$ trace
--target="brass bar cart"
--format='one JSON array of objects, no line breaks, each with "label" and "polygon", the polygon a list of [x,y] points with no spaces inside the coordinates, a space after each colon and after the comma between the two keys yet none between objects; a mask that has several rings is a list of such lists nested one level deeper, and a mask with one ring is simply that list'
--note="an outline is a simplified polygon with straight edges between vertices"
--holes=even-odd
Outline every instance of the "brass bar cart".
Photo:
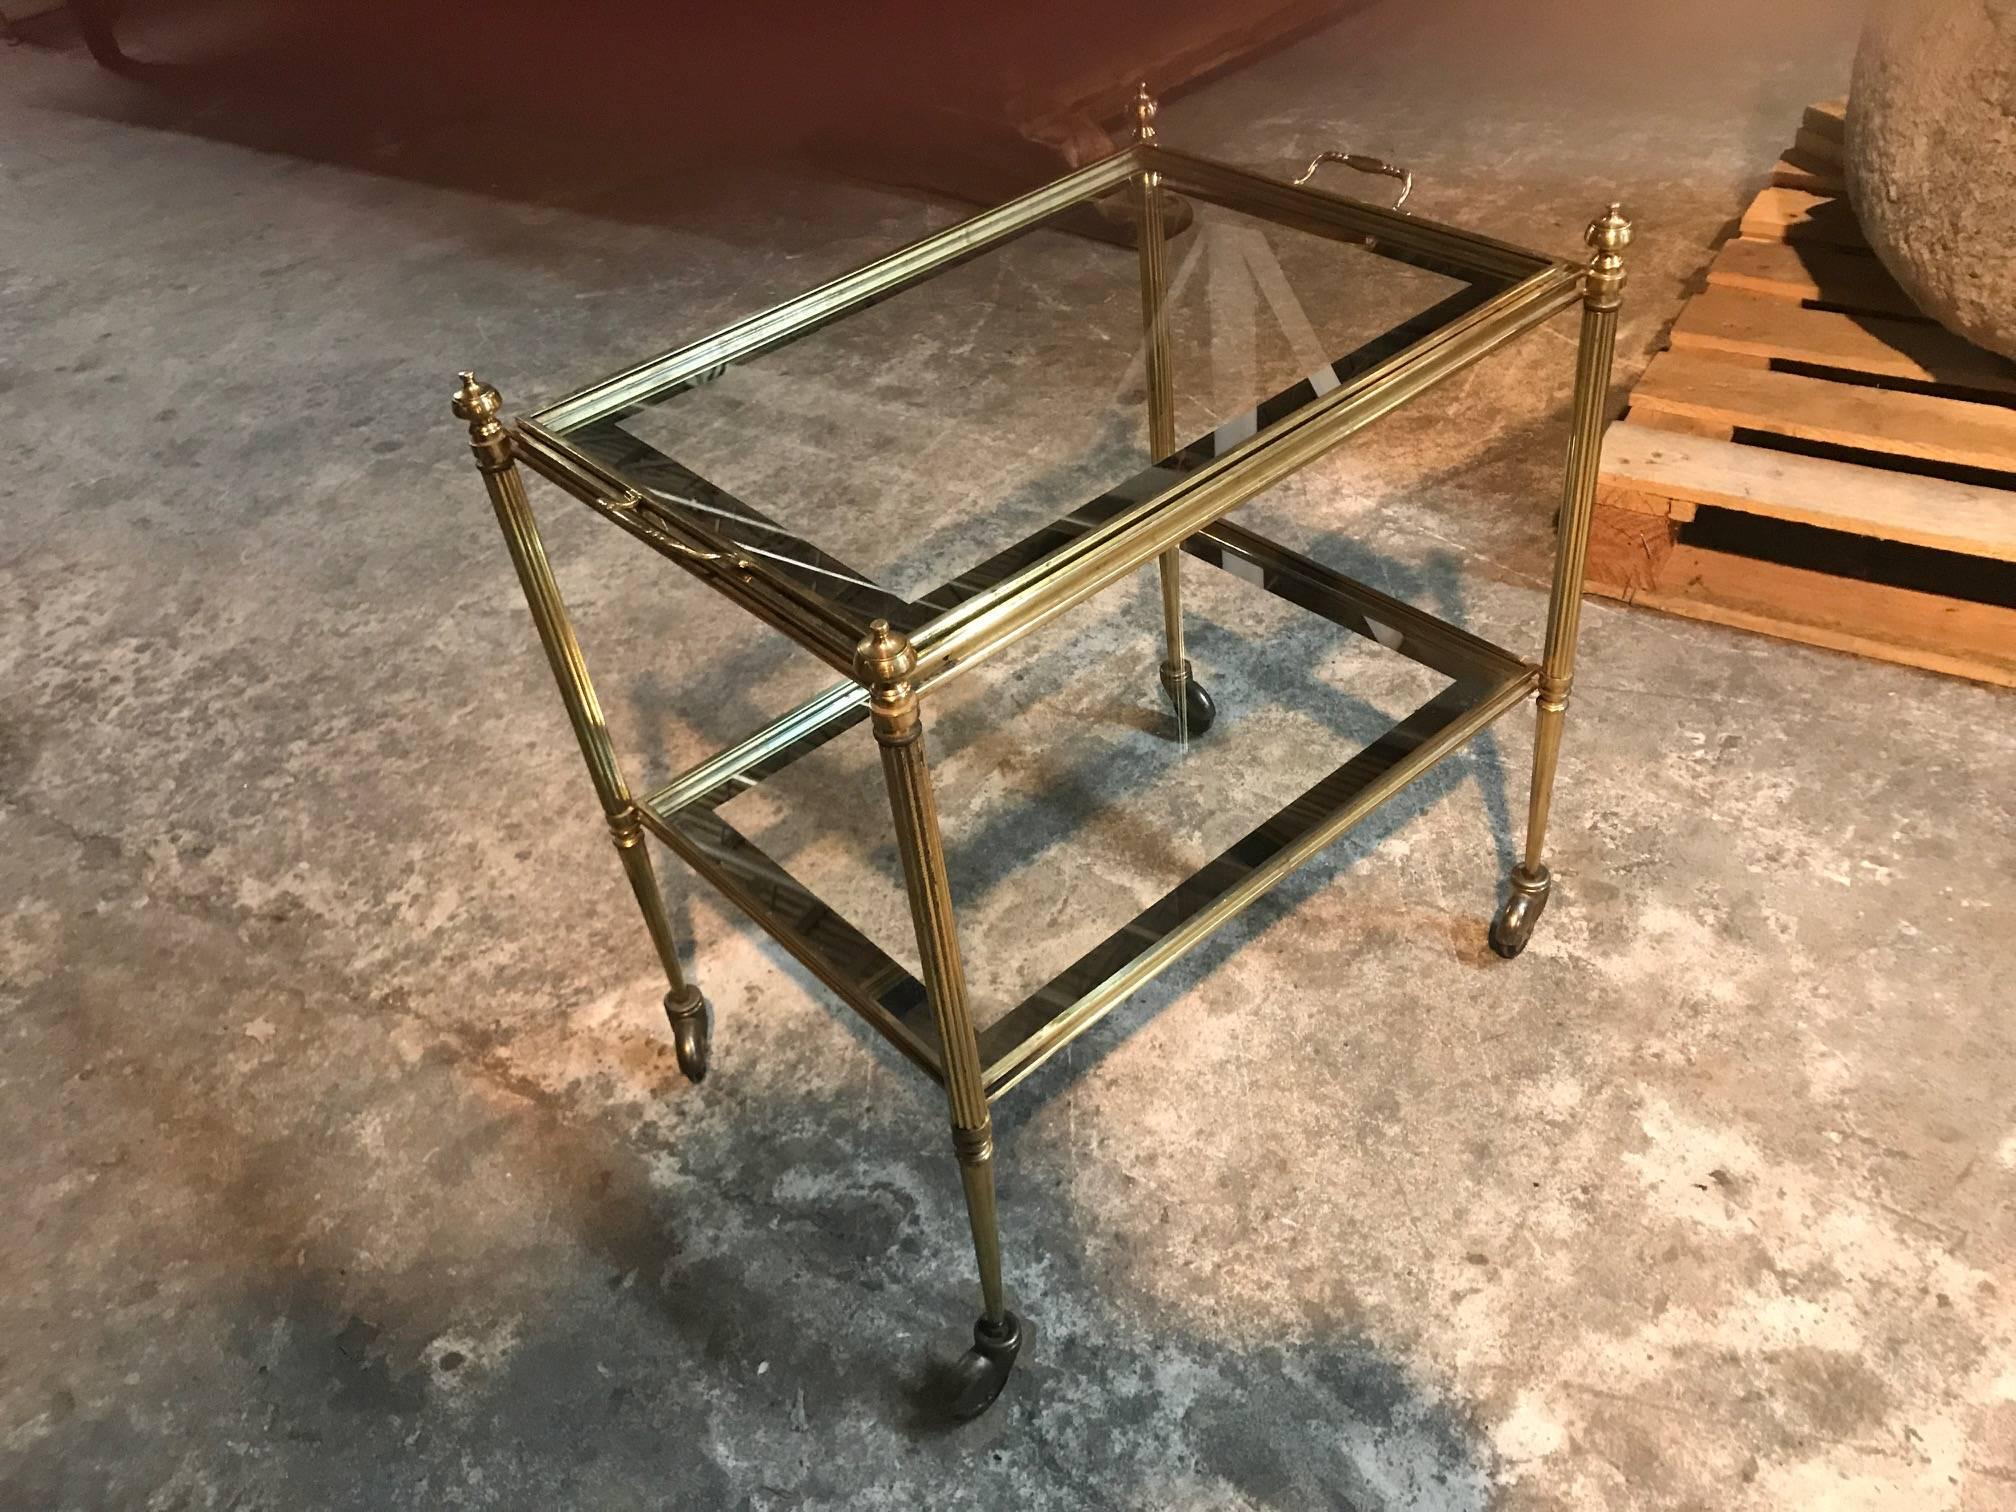
[{"label": "brass bar cart", "polygon": [[[1117,153],[782,304],[507,424],[497,391],[466,372],[454,398],[621,861],[670,985],[665,1001],[680,1068],[696,1084],[708,1070],[711,1010],[683,971],[644,837],[655,836],[736,904],[945,1090],[978,1264],[982,1310],[947,1408],[958,1418],[980,1414],[1000,1393],[1024,1339],[1006,1299],[996,1213],[990,1104],[1305,862],[1502,715],[1538,694],[1527,840],[1488,938],[1501,957],[1523,950],[1550,894],[1543,846],[1572,672],[1601,431],[1630,226],[1614,205],[1588,227],[1589,261],[1569,263],[1307,185],[1324,160],[1403,179],[1402,170],[1357,154],[1323,153],[1294,184],[1174,151],[1158,142],[1146,87],[1136,99],[1136,139]],[[1158,564],[1166,640],[1159,675],[1179,742],[1202,737],[1217,714],[1184,652],[1183,557],[1217,566],[1449,679],[1440,692],[1020,1003],[984,1025],[970,1006],[924,734],[923,709],[933,691],[1153,561]],[[1022,236],[1074,205],[1126,195],[1136,217],[1148,467],[928,593],[886,588],[640,438],[634,418],[743,364]],[[1578,302],[1582,310],[1566,477],[1544,651],[1535,664],[1257,535],[1226,516],[1387,413]],[[626,783],[530,506],[521,463],[830,665],[844,680],[656,790],[639,796]],[[1460,284],[1459,292],[1179,446],[1164,200],[1169,193]],[[723,818],[722,805],[865,719],[879,748],[923,978],[914,977]]]}]

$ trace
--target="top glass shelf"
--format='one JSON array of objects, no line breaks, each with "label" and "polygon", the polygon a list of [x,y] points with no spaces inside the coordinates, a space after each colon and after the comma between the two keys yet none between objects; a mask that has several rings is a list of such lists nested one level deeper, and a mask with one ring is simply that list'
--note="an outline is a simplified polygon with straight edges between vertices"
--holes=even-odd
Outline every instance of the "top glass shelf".
[{"label": "top glass shelf", "polygon": [[[862,619],[882,617],[911,632],[1267,432],[1364,374],[1396,366],[1505,291],[1560,270],[1547,259],[1416,218],[1150,147],[1134,147],[720,333],[600,383],[531,417],[534,434],[639,495],[653,512]],[[1151,455],[1144,259],[1135,250],[1070,233],[1058,218],[1089,201],[1126,225],[1144,172],[1159,173],[1166,238],[1161,278],[1176,450]]]}]

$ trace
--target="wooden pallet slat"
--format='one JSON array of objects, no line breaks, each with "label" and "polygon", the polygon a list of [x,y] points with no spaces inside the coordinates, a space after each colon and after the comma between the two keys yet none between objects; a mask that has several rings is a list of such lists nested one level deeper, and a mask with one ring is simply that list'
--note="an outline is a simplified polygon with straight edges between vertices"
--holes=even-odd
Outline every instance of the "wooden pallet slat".
[{"label": "wooden pallet slat", "polygon": [[1753,430],[1799,439],[1981,469],[2016,473],[2016,410],[1958,399],[1863,387],[1722,361],[1694,352],[1668,351],[1653,358],[1631,399],[1633,419],[1667,416],[1734,430]]},{"label": "wooden pallet slat", "polygon": [[1845,140],[1845,123],[1846,97],[1838,97],[1831,100],[1815,103],[1806,107],[1802,116],[1801,129],[1837,142]]},{"label": "wooden pallet slat", "polygon": [[1845,181],[1841,178],[1838,168],[1812,166],[1787,154],[1779,159],[1772,171],[1770,182],[1773,186],[1796,189],[1816,194],[1838,196],[1845,193]]},{"label": "wooden pallet slat", "polygon": [[1843,197],[1817,194],[1804,190],[1774,186],[1761,190],[1741,218],[1740,235],[1764,240],[1821,242],[1832,246],[1866,249],[1867,244],[1849,202]]},{"label": "wooden pallet slat", "polygon": [[1874,583],[1845,580],[1829,574],[1700,549],[1668,541],[1645,552],[1636,580],[1598,579],[1599,591],[1666,612],[2008,687],[2016,687],[2016,611]]},{"label": "wooden pallet slat", "polygon": [[1666,431],[1622,421],[1609,428],[1602,447],[1598,502],[1607,508],[1632,510],[1684,521],[1704,505],[1931,548],[2016,563],[2016,491],[1964,483]]},{"label": "wooden pallet slat", "polygon": [[1811,244],[1798,245],[1781,241],[1738,238],[1725,243],[1707,272],[1709,286],[1747,290],[1791,301],[1824,304],[1855,312],[1923,320],[1915,304],[1875,258]]},{"label": "wooden pallet slat", "polygon": [[1828,136],[1803,126],[1794,134],[1793,153],[1818,165],[1840,170],[1845,162],[1844,143],[1840,137]]},{"label": "wooden pallet slat", "polygon": [[1713,287],[1690,301],[1670,333],[1673,349],[1715,351],[1759,361],[1782,360],[1886,377],[1909,379],[1996,394],[2016,394],[2016,365],[1933,324],[1869,315],[1852,315],[1809,309],[1764,295]]},{"label": "wooden pallet slat", "polygon": [[1631,602],[1661,591],[1668,560],[1678,540],[1674,523],[1668,516],[1652,512],[1636,503],[1600,502],[1592,515],[1585,570],[1587,583],[1592,590]]}]

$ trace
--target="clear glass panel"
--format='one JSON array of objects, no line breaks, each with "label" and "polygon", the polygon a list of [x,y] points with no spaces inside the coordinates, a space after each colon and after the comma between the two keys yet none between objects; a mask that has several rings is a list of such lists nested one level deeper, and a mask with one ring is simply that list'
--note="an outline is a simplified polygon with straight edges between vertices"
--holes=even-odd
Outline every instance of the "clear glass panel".
[{"label": "clear glass panel", "polygon": [[[1448,678],[1195,559],[1186,561],[1185,596],[1195,650],[1227,722],[1185,749],[1173,742],[1153,670],[1160,657],[1159,620],[1151,602],[1124,592],[1097,600],[1073,618],[1068,638],[1037,637],[932,693],[927,737],[964,962],[976,1021],[988,1025],[1447,686]],[[721,815],[914,975],[920,970],[876,745],[860,731],[831,742],[722,806]]]},{"label": "clear glass panel", "polygon": [[[897,596],[912,601],[1134,476],[1149,462],[1140,263],[1135,251],[1043,226],[879,302],[654,401],[617,422],[625,433]],[[1420,338],[1494,290],[1342,242],[1192,201],[1193,223],[1170,239],[1167,256],[1172,364],[1178,445],[1222,428],[1221,447],[1252,433],[1255,407],[1312,376],[1316,393],[1339,382],[1330,365],[1388,337],[1379,355]],[[642,489],[667,486],[634,456],[619,464]],[[605,430],[598,451],[610,461],[623,451]]]}]

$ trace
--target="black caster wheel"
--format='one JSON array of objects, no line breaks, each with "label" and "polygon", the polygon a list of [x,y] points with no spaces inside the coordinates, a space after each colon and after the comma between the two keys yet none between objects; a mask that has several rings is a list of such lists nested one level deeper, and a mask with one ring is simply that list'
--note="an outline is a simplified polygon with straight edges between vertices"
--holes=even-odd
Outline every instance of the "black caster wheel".
[{"label": "black caster wheel", "polygon": [[1014,1366],[1024,1339],[1023,1324],[1012,1311],[1005,1311],[1001,1326],[993,1328],[984,1318],[975,1324],[973,1347],[962,1356],[952,1371],[947,1407],[949,1414],[957,1422],[969,1421],[983,1414],[1000,1395]]},{"label": "black caster wheel", "polygon": [[672,1033],[674,1049],[680,1069],[690,1083],[702,1083],[707,1071],[711,1039],[711,1009],[697,988],[688,986],[684,999],[668,992],[664,1002]]},{"label": "black caster wheel", "polygon": [[1489,945],[1497,955],[1508,960],[1515,958],[1524,950],[1545,908],[1551,885],[1551,878],[1543,867],[1535,878],[1519,867],[1514,869],[1510,881],[1510,892],[1494,918],[1489,933]]},{"label": "black caster wheel", "polygon": [[1178,679],[1166,665],[1161,669],[1160,676],[1165,694],[1174,709],[1178,695],[1177,688],[1181,687],[1183,733],[1187,739],[1201,736],[1211,728],[1216,716],[1215,701],[1195,678],[1190,662],[1186,658],[1182,677]]}]

